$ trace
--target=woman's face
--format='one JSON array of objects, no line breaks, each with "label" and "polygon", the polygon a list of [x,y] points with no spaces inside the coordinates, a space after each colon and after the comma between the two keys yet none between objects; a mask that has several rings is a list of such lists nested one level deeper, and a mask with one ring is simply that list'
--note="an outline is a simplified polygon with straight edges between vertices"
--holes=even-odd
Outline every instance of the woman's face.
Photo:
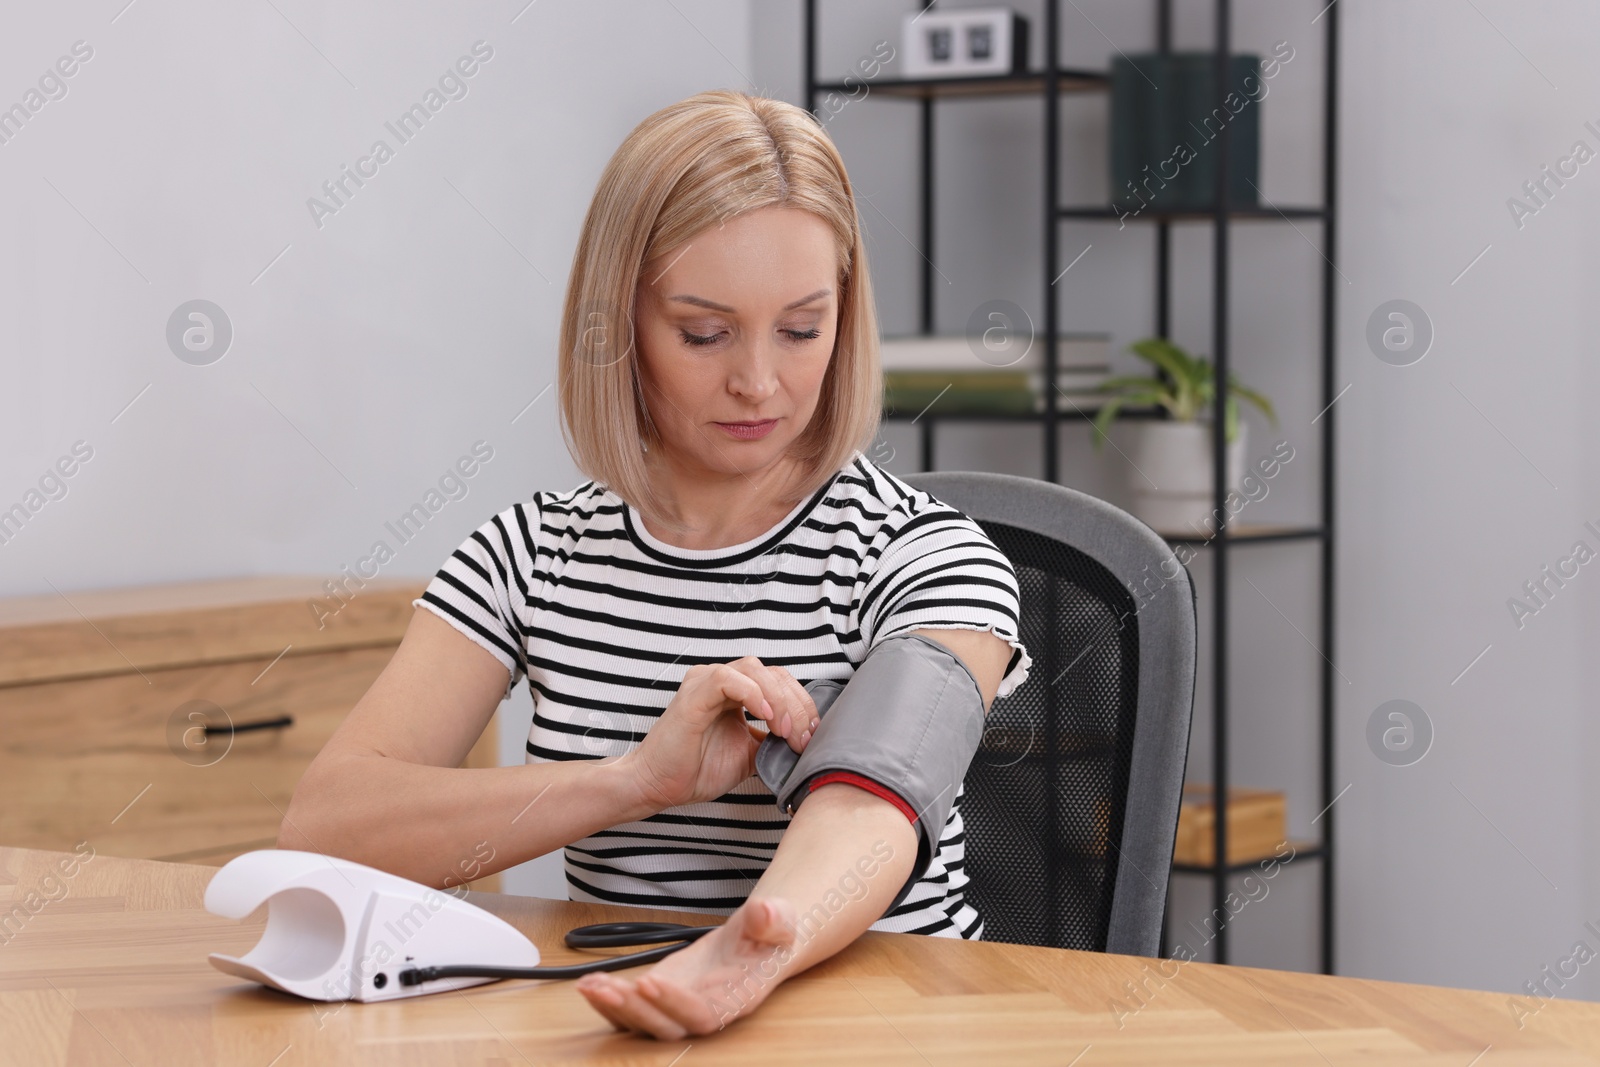
[{"label": "woman's face", "polygon": [[644,396],[662,448],[678,466],[734,474],[760,470],[780,458],[812,419],[835,342],[838,301],[833,233],[823,219],[801,209],[772,205],[734,218],[702,233],[644,266],[637,291],[635,331]]}]

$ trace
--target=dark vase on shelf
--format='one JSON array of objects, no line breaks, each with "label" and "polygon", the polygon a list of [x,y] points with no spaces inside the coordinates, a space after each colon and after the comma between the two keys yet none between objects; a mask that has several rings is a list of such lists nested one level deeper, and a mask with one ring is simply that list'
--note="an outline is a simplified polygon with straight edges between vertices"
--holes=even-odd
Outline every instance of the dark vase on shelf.
[{"label": "dark vase on shelf", "polygon": [[1119,212],[1166,211],[1204,211],[1214,208],[1222,127],[1228,127],[1228,207],[1258,207],[1261,99],[1266,95],[1259,56],[1243,54],[1229,57],[1227,93],[1217,91],[1215,55],[1210,52],[1156,53],[1114,56],[1111,66],[1110,184],[1112,204]]}]

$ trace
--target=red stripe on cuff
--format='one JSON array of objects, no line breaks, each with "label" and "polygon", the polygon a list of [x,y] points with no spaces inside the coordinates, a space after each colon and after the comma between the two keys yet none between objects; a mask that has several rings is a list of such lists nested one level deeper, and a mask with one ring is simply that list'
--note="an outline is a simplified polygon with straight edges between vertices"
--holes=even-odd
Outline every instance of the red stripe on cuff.
[{"label": "red stripe on cuff", "polygon": [[808,794],[823,785],[837,783],[852,784],[894,804],[908,819],[914,825],[918,818],[913,809],[898,795],[886,788],[860,775],[844,771],[836,771],[821,775],[811,781],[807,789]]}]

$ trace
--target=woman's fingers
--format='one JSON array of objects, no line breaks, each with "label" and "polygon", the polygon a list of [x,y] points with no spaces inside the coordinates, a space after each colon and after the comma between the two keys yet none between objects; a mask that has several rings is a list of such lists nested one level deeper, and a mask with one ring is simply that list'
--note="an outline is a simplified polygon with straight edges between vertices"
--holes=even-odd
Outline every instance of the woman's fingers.
[{"label": "woman's fingers", "polygon": [[580,983],[575,983],[578,990],[592,1007],[612,1024],[614,1028],[623,1031],[630,1029],[619,1012],[622,999],[621,994],[613,990],[601,988],[598,984],[588,985]]},{"label": "woman's fingers", "polygon": [[819,723],[814,701],[801,683],[785,668],[770,668],[780,676],[781,683],[788,695],[786,700],[789,729],[788,737],[791,747],[797,752],[803,751]]},{"label": "woman's fingers", "polygon": [[598,1009],[597,1000],[611,1010],[600,1012],[614,1023],[646,1032],[659,1039],[677,1040],[687,1036],[688,1028],[644,997],[632,980],[609,978],[595,982],[581,990]]},{"label": "woman's fingers", "polygon": [[754,759],[760,743],[772,734],[785,738],[796,753],[804,749],[816,724],[815,705],[802,685],[784,668],[766,666],[753,656],[728,663],[690,666],[660,721],[637,747],[622,758],[634,766],[642,788],[652,803],[664,808],[719,796],[756,773]]},{"label": "woman's fingers", "polygon": [[638,980],[637,987],[641,995],[663,1012],[670,1015],[691,1033],[703,1034],[719,1027],[720,1019],[716,1010],[704,998],[697,996],[673,982],[658,978],[647,972]]},{"label": "woman's fingers", "polygon": [[754,737],[739,708],[744,705],[769,721],[775,715],[756,680],[726,664],[691,665],[660,719],[639,744],[620,758],[630,766],[641,790],[657,810],[721,796],[753,773],[752,759],[761,738]]},{"label": "woman's fingers", "polygon": [[691,697],[702,726],[708,726],[730,709],[746,708],[758,718],[767,721],[769,725],[778,717],[759,682],[747,672],[731,664],[714,664],[690,668],[680,689],[680,694]]},{"label": "woman's fingers", "polygon": [[784,667],[764,665],[757,657],[749,656],[732,662],[728,666],[748,676],[759,686],[773,713],[768,722],[770,731],[780,737],[785,738],[795,752],[803,751],[817,722],[815,703],[799,681]]}]

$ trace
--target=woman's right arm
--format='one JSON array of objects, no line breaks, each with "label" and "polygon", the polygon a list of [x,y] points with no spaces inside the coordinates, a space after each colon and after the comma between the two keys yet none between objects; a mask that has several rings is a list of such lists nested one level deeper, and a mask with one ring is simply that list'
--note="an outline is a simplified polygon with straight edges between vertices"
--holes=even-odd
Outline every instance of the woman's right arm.
[{"label": "woman's right arm", "polygon": [[728,665],[693,665],[646,739],[622,756],[488,768],[458,767],[482,733],[506,691],[507,669],[495,656],[429,610],[417,608],[393,657],[303,774],[281,823],[278,847],[339,856],[443,889],[524,862],[616,825],[639,820],[669,807],[717,798],[754,773],[754,755],[761,736],[747,727],[738,708],[748,706],[796,750],[803,751],[816,718],[814,702],[789,672],[749,656]]},{"label": "woman's right arm", "polygon": [[458,767],[493,716],[506,689],[507,669],[495,657],[429,610],[417,608],[392,659],[315,758],[299,782],[281,824],[278,846],[339,856],[437,887],[453,886],[551,852],[602,829],[646,817],[660,809],[629,765],[619,765],[619,758],[466,769]]}]

